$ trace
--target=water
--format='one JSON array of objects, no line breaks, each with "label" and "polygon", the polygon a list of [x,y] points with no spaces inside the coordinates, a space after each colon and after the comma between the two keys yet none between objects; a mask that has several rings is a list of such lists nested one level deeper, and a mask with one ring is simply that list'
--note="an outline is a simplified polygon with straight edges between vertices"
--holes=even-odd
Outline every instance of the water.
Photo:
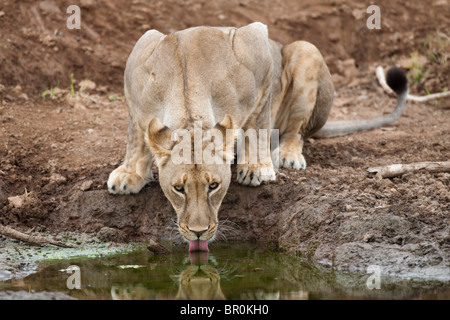
[{"label": "water", "polygon": [[[428,282],[397,281],[381,277],[381,289],[368,290],[366,286],[368,274],[359,274],[337,273],[328,268],[315,266],[300,258],[251,245],[230,244],[213,246],[209,253],[188,253],[185,248],[169,255],[154,255],[146,251],[118,255],[100,258],[74,258],[66,261],[60,260],[40,264],[38,272],[21,279],[6,281],[0,284],[0,290],[16,290],[61,292],[79,299],[158,299],[162,300],[183,299],[232,299],[236,300],[271,299],[386,299],[450,299],[450,293],[445,284]],[[79,266],[81,289],[68,289],[67,280],[71,275],[65,270],[72,265]]]}]

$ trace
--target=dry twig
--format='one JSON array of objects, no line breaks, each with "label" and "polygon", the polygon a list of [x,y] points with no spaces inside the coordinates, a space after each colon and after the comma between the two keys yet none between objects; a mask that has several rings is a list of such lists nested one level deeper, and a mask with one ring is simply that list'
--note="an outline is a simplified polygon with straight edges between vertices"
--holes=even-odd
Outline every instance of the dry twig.
[{"label": "dry twig", "polygon": [[385,166],[368,168],[367,171],[371,173],[378,174],[383,178],[390,178],[400,176],[404,174],[409,172],[413,172],[426,171],[435,173],[438,172],[450,172],[450,161],[445,162],[421,162],[409,164],[396,164]]},{"label": "dry twig", "polygon": [[77,244],[64,243],[56,240],[50,239],[40,236],[28,235],[11,228],[7,226],[0,225],[0,234],[18,240],[34,245],[40,245],[38,246],[49,244],[61,247],[70,248],[78,248]]}]

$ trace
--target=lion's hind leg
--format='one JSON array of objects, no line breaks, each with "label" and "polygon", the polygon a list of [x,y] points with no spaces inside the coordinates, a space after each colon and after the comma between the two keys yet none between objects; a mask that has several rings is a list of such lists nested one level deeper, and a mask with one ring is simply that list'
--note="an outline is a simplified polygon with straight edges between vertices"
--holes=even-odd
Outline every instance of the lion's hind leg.
[{"label": "lion's hind leg", "polygon": [[279,159],[277,165],[284,168],[290,168],[298,170],[302,169],[306,169],[306,162],[302,153],[303,149],[303,141],[308,132],[314,125],[317,112],[316,108],[323,108],[317,103],[320,90],[320,85],[323,81],[324,76],[323,72],[327,68],[321,54],[315,46],[305,41],[297,41],[284,47],[282,51],[284,71],[282,77],[282,83],[284,90],[284,97],[276,117],[275,128],[280,129]]},{"label": "lion's hind leg", "polygon": [[126,156],[123,164],[111,172],[107,183],[109,192],[113,194],[123,194],[138,193],[144,186],[144,185],[153,180],[152,168],[152,156],[145,142],[145,133],[130,119],[129,118],[128,131],[128,139]]}]

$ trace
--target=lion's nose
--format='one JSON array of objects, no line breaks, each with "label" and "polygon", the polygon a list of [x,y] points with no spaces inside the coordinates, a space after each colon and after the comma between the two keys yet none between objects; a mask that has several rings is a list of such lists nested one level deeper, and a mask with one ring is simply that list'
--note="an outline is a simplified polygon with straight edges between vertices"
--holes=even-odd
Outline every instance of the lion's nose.
[{"label": "lion's nose", "polygon": [[209,225],[208,228],[199,230],[199,228],[189,228],[188,226],[188,230],[194,233],[197,237],[198,238],[199,238],[209,229]]}]

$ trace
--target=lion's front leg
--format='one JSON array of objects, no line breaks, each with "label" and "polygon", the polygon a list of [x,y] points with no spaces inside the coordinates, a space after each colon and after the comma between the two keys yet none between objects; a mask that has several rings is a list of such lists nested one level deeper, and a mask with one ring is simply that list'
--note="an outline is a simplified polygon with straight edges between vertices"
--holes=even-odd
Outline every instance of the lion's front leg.
[{"label": "lion's front leg", "polygon": [[282,145],[281,149],[282,151],[280,157],[280,166],[284,168],[292,168],[296,170],[305,170],[307,165],[306,166],[306,161],[302,153],[303,143],[302,138],[296,139]]},{"label": "lion's front leg", "polygon": [[277,159],[278,163],[275,163],[277,167],[287,168],[291,168],[297,170],[302,170],[306,169],[306,162],[304,157],[302,153],[303,149],[303,137],[299,134],[294,134],[292,137],[288,135],[283,135],[281,138],[279,150],[279,156]]},{"label": "lion's front leg", "polygon": [[153,180],[152,168],[152,155],[145,143],[144,132],[129,118],[128,131],[128,137],[126,157],[124,163],[111,172],[107,184],[109,192],[113,194],[124,194],[137,193],[149,182]]},{"label": "lion's front leg", "polygon": [[259,186],[264,181],[271,181],[276,179],[276,175],[274,169],[270,153],[270,130],[266,129],[249,129],[244,132],[242,129],[238,136],[237,147],[237,182],[244,185],[255,186]]}]

